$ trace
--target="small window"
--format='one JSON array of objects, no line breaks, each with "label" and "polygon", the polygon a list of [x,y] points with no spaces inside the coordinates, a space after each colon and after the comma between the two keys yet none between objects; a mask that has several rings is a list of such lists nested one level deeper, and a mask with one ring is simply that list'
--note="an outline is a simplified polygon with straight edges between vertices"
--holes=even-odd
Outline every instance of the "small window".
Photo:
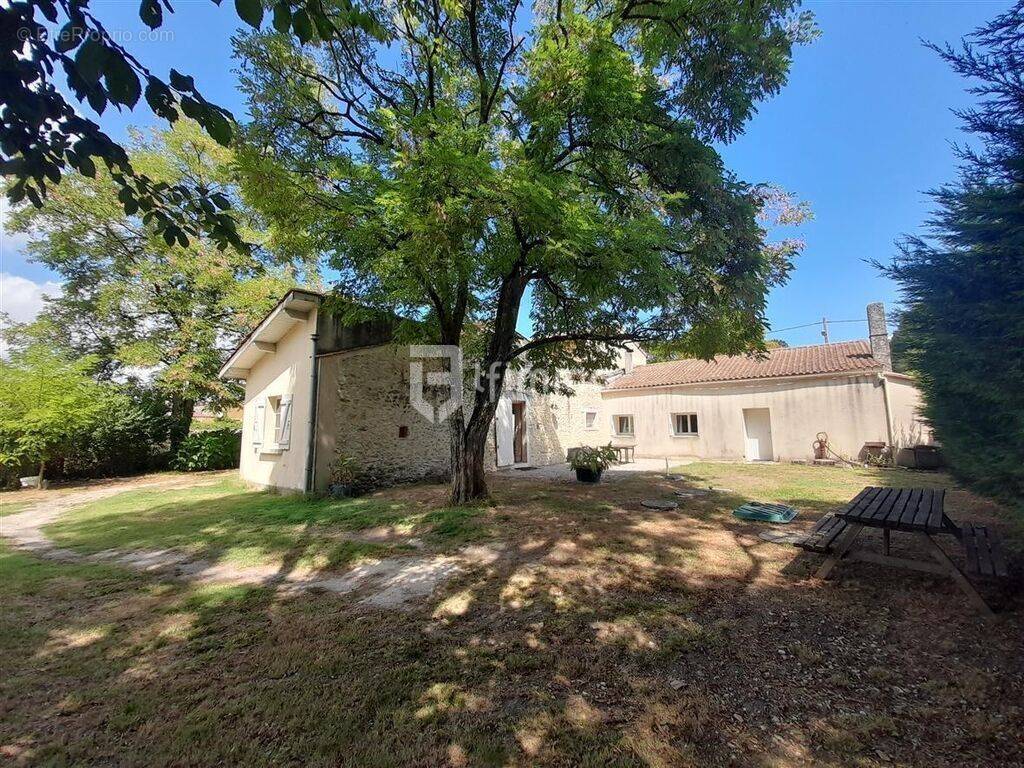
[{"label": "small window", "polygon": [[597,428],[597,418],[598,414],[596,410],[587,410],[585,413],[585,429],[589,430],[593,430]]},{"label": "small window", "polygon": [[697,414],[692,413],[688,414],[673,414],[673,435],[694,435],[698,434],[698,423]]},{"label": "small window", "polygon": [[401,439],[408,438],[409,430],[408,426],[403,425],[399,426],[398,437]]},{"label": "small window", "polygon": [[613,426],[616,435],[625,436],[632,436],[634,433],[634,424],[632,415],[617,415],[613,417]]}]

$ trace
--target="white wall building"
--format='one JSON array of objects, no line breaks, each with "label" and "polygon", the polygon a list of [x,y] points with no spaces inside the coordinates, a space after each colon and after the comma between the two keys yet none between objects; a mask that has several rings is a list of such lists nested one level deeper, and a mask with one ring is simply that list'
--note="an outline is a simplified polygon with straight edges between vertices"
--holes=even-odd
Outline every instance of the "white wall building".
[{"label": "white wall building", "polygon": [[[886,444],[896,448],[931,442],[931,433],[918,415],[920,400],[912,378],[892,371],[882,305],[871,305],[869,312],[870,340],[771,350],[764,359],[738,356],[648,364],[643,351],[635,347],[619,353],[619,369],[600,373],[594,380],[573,382],[573,396],[546,395],[528,390],[519,375],[509,375],[488,440],[487,466],[541,465],[564,461],[568,449],[582,445],[630,445],[640,457],[684,457],[760,461],[812,459],[818,433],[826,433],[832,452],[855,459]],[[310,291],[292,290],[236,350],[221,370],[222,377],[246,380],[240,475],[255,486],[298,491],[325,489],[331,480],[331,466],[339,456],[353,458],[365,483],[373,485],[444,476],[449,470],[449,428],[424,417],[410,402],[410,350],[390,343],[390,324],[385,320],[344,327],[323,306],[323,297]],[[438,390],[426,395],[443,400],[449,394]]]}]

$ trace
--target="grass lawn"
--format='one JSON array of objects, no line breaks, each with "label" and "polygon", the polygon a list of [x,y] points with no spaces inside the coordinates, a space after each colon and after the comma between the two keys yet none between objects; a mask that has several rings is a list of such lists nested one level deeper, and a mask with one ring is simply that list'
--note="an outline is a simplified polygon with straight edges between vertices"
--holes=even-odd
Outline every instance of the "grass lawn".
[{"label": "grass lawn", "polygon": [[[294,563],[297,568],[340,568],[366,557],[377,557],[408,548],[400,542],[403,535],[422,535],[428,543],[457,544],[482,537],[485,533],[478,522],[480,509],[436,507],[433,493],[424,499],[411,492],[404,498],[372,497],[338,500],[315,500],[248,490],[235,478],[223,478],[212,484],[181,490],[138,489],[82,507],[44,530],[59,544],[78,551],[177,549],[201,559],[242,565]],[[350,534],[373,529],[381,541],[359,540]]]},{"label": "grass lawn", "polygon": [[0,549],[4,607],[0,615],[0,758],[12,765],[733,766],[1011,765],[1024,763],[1024,694],[1019,541],[1012,559],[1013,583],[985,593],[1003,609],[1000,621],[984,623],[950,582],[859,563],[841,565],[836,581],[821,585],[806,578],[821,559],[757,539],[761,526],[732,518],[729,511],[747,497],[790,503],[802,512],[790,528],[800,529],[868,484],[949,486],[949,513],[1006,527],[1004,510],[952,486],[939,474],[762,465],[697,464],[680,468],[690,485],[731,489],[683,503],[675,513],[640,508],[639,499],[666,495],[679,484],[644,475],[591,486],[540,480],[523,473],[492,478],[493,504],[465,511],[448,510],[441,486],[397,488],[358,500],[314,502],[247,492],[230,480],[186,491],[133,491],[72,512],[47,530],[59,543],[81,549],[177,547],[210,557],[264,561],[296,556],[327,564],[347,535],[386,527],[422,537],[431,551],[448,551],[472,539],[504,543],[502,558],[458,575],[430,598],[406,611],[370,610],[349,595],[188,584],[107,566],[59,564]]}]

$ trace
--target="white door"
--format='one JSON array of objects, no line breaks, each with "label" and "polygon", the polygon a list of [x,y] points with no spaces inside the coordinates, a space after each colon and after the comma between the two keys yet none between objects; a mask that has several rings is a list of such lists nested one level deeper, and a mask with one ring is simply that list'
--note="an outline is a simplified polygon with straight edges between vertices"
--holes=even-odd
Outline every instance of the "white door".
[{"label": "white door", "polygon": [[495,416],[496,440],[496,462],[498,466],[508,466],[514,464],[514,438],[512,401],[509,397],[501,396],[497,405]]},{"label": "white door", "polygon": [[743,409],[746,441],[746,459],[752,461],[772,461],[773,453],[770,416],[770,412],[768,408]]}]

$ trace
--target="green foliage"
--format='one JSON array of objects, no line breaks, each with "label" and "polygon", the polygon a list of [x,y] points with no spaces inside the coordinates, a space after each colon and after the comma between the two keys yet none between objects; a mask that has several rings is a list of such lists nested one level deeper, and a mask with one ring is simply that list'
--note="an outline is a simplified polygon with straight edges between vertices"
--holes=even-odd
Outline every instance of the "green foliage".
[{"label": "green foliage", "polygon": [[360,467],[358,462],[354,457],[344,456],[337,456],[330,466],[330,479],[331,483],[345,486],[352,486],[358,481],[360,473]]},{"label": "green foliage", "polygon": [[897,349],[899,361],[917,376],[925,401],[924,413],[933,427],[951,467],[960,476],[986,492],[1019,499],[1024,493],[1024,152],[1024,97],[1019,85],[1024,54],[1024,4],[1020,4],[977,31],[963,49],[934,48],[959,73],[971,79],[970,91],[982,98],[978,107],[961,114],[967,128],[979,139],[981,150],[962,150],[960,180],[931,193],[938,207],[927,227],[927,237],[909,237],[900,244],[900,254],[886,270],[899,284],[907,305],[900,318]]},{"label": "green foliage", "polygon": [[165,468],[167,460],[167,446],[170,424],[170,407],[166,397],[153,388],[134,385],[106,385],[105,407],[103,415],[83,437],[67,447],[60,457],[60,473],[66,477],[104,477],[130,475]]},{"label": "green foliage", "polygon": [[75,441],[83,438],[99,423],[109,402],[107,391],[90,377],[97,360],[87,357],[69,360],[42,346],[33,346],[8,362],[0,361],[0,465],[17,466],[25,462],[40,465],[41,476],[47,462],[56,458]]},{"label": "green foliage", "polygon": [[594,472],[606,470],[616,458],[617,454],[610,444],[606,446],[591,447],[584,446],[577,449],[570,462],[570,466],[573,470],[582,469],[588,469]]},{"label": "green foliage", "polygon": [[233,428],[224,428],[201,431],[191,434],[181,443],[171,462],[173,468],[182,471],[201,471],[233,468],[238,466],[241,447],[241,431]]},{"label": "green foliage", "polygon": [[[125,214],[118,188],[110,173],[99,169],[94,178],[70,177],[52,191],[42,208],[23,206],[12,212],[10,228],[30,235],[28,250],[32,257],[62,277],[62,294],[50,300],[35,327],[22,331],[37,340],[98,358],[104,378],[122,375],[130,368],[154,369],[153,381],[173,402],[172,441],[176,443],[187,433],[194,402],[204,401],[215,407],[234,404],[240,389],[216,378],[225,351],[258,321],[295,279],[290,271],[276,267],[266,250],[222,251],[205,235],[191,239],[187,246],[167,241],[161,232],[146,225],[146,216]],[[179,121],[173,129],[146,137],[134,132],[131,150],[133,166],[166,183],[185,186],[218,199],[237,199],[231,168],[233,154],[205,135],[194,122]],[[250,240],[259,240],[252,228],[257,225],[244,206],[236,205],[230,214]]]},{"label": "green foliage", "polygon": [[[246,245],[236,228],[236,219],[227,212],[230,203],[204,189],[159,180],[135,165],[124,149],[76,109],[67,94],[101,114],[110,106],[133,109],[143,97],[154,114],[172,123],[184,116],[199,123],[221,146],[230,145],[234,132],[231,113],[205,99],[192,79],[172,68],[166,81],[149,69],[111,35],[87,0],[16,0],[0,5],[0,104],[4,104],[0,137],[1,171],[15,179],[8,189],[9,200],[15,204],[27,198],[35,207],[41,206],[48,193],[47,183],[58,184],[69,169],[93,178],[100,162],[109,173],[126,216],[144,212],[148,225],[169,244],[187,246],[191,237],[206,237],[223,249],[230,245],[245,251]],[[328,39],[355,32],[384,38],[374,18],[351,1],[339,6],[317,0],[275,0],[274,27],[283,33],[293,28],[301,40]],[[165,0],[142,0],[138,17],[151,29],[157,29],[174,7]],[[249,25],[258,29],[264,16],[262,0],[235,0],[236,13]],[[59,72],[63,72],[64,82],[58,85]]]},{"label": "green foliage", "polygon": [[93,477],[127,475],[165,467],[169,426],[169,405],[166,398],[153,389],[129,384],[118,385],[95,381],[92,376],[97,360],[88,356],[71,361],[48,346],[36,345],[13,355],[11,362],[0,363],[0,464],[10,472],[33,471],[43,462],[48,477]]}]

